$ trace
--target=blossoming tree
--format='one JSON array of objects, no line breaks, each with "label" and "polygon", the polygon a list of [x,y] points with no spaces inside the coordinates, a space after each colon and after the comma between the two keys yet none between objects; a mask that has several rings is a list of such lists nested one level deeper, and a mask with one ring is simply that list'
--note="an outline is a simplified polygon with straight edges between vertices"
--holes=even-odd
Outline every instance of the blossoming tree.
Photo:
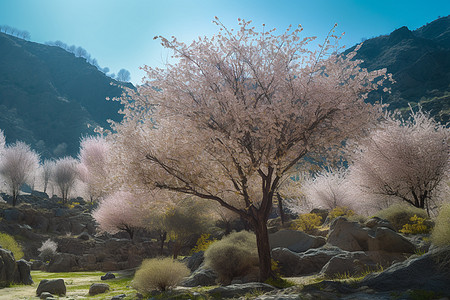
[{"label": "blossoming tree", "polygon": [[130,91],[120,99],[125,106],[123,123],[112,125],[115,133],[110,136],[123,170],[123,182],[133,189],[164,189],[214,201],[238,215],[249,223],[256,234],[260,266],[260,281],[272,277],[270,249],[266,223],[272,207],[273,197],[281,182],[299,162],[306,158],[320,160],[340,145],[344,139],[359,135],[379,117],[381,106],[364,103],[367,93],[377,87],[386,77],[385,70],[370,72],[359,67],[360,61],[352,60],[354,53],[347,56],[337,55],[336,36],[330,34],[318,51],[308,51],[308,44],[315,38],[301,38],[301,27],[291,28],[277,35],[274,29],[257,32],[250,22],[239,20],[240,30],[230,30],[215,19],[220,31],[216,36],[200,38],[187,45],[177,40],[158,37],[164,47],[173,50],[173,63],[168,63],[165,69],[146,66],[147,81],[135,91]]},{"label": "blossoming tree", "polygon": [[[22,142],[19,141],[11,145],[7,145],[3,150],[0,157],[0,177],[6,184],[8,192],[12,197],[12,203],[14,207],[16,205],[20,190],[23,184],[27,183],[31,183],[34,178],[33,176],[39,165],[39,156],[35,151],[31,150],[30,146]],[[0,135],[2,135],[1,131]]]},{"label": "blossoming tree", "polygon": [[372,132],[368,138],[359,142],[359,150],[352,155],[354,163],[350,168],[350,180],[355,184],[360,187],[365,197],[374,202],[387,201],[404,201],[418,208],[428,209],[430,200],[437,200],[437,192],[445,187],[450,170],[449,156],[450,150],[450,130],[443,125],[438,123],[420,110],[406,120],[389,117],[380,128]]}]

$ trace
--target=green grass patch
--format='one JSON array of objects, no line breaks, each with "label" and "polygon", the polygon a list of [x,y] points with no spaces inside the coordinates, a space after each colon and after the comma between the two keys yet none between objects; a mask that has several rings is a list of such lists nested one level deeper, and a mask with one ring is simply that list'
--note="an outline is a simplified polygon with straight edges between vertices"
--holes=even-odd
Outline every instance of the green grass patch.
[{"label": "green grass patch", "polygon": [[[94,300],[109,299],[117,295],[126,294],[125,300],[132,299],[136,299],[137,291],[131,287],[132,275],[123,276],[115,272],[116,278],[103,281],[100,279],[106,272],[73,272],[51,273],[40,271],[31,271],[31,275],[35,283],[33,290],[38,286],[40,281],[45,279],[49,280],[54,279],[63,279],[66,285],[68,297],[76,296],[87,297]],[[89,288],[94,283],[105,283],[110,286],[110,290],[106,293],[93,296],[89,296]]]}]

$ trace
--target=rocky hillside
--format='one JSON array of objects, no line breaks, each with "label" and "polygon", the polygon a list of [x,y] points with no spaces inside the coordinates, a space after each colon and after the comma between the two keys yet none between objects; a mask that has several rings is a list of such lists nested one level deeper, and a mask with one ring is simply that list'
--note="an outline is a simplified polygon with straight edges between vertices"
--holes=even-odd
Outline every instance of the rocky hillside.
[{"label": "rocky hillside", "polygon": [[[450,16],[443,17],[413,31],[405,27],[401,27],[390,34],[366,40],[355,58],[364,60],[363,66],[370,70],[385,68],[392,74],[396,83],[392,85],[392,94],[374,93],[371,100],[379,100],[381,95],[384,103],[389,103],[391,109],[399,109],[404,110],[408,109],[408,103],[414,105],[421,104],[426,111],[430,111],[439,121],[449,122],[450,104]],[[353,51],[354,47],[348,50]]]},{"label": "rocky hillside", "polygon": [[[93,133],[93,128],[98,125],[107,127],[107,119],[120,120],[120,115],[116,114],[120,107],[118,103],[105,101],[105,97],[112,97],[121,95],[121,89],[109,83],[118,83],[81,58],[60,48],[26,41],[0,32],[0,129],[4,130],[8,142],[19,140],[25,141],[45,157],[55,157],[67,155],[75,156],[78,151],[80,136]],[[375,93],[370,96],[373,101],[378,100],[382,97],[384,103],[389,103],[391,109],[408,110],[408,102],[414,106],[420,103],[426,111],[430,111],[439,121],[448,122],[450,110],[450,15],[434,21],[413,31],[405,27],[401,27],[390,34],[366,40],[356,57],[364,60],[363,66],[371,70],[386,67],[396,81],[392,88],[392,94]]]},{"label": "rocky hillside", "polygon": [[120,120],[121,116],[117,112],[120,108],[118,103],[107,102],[104,98],[120,96],[122,89],[109,83],[119,84],[82,59],[58,47],[49,46],[23,40],[0,32],[0,129],[4,129],[7,142],[13,142],[17,140],[25,141],[45,157],[55,157],[67,155],[77,155],[80,136],[92,133],[95,126],[107,126],[107,119]]}]

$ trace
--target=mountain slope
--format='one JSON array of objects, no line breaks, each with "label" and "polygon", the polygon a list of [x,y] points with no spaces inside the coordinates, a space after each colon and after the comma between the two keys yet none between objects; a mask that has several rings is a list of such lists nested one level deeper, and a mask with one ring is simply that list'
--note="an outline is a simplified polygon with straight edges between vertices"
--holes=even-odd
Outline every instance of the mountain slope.
[{"label": "mountain slope", "polygon": [[[0,129],[4,130],[8,142],[22,140],[28,143],[45,157],[55,157],[65,155],[76,155],[79,147],[79,140],[82,135],[91,134],[94,127],[98,125],[105,127],[107,119],[120,120],[121,116],[117,112],[121,106],[116,102],[106,102],[105,98],[119,96],[123,90],[119,87],[110,85],[110,81],[116,82],[102,73],[83,59],[75,56],[58,47],[54,47],[31,42],[0,33]],[[88,124],[92,125],[89,129]]]},{"label": "mountain slope", "polygon": [[[384,103],[390,103],[390,109],[408,110],[408,102],[414,106],[420,103],[426,111],[430,111],[439,121],[448,122],[450,109],[450,15],[434,21],[414,31],[410,31],[407,27],[402,27],[385,36],[376,37],[365,41],[355,58],[364,60],[362,66],[370,70],[385,68],[392,74],[396,83],[391,86],[393,94],[374,93],[370,96],[373,101],[378,100],[382,97]],[[348,50],[353,51],[354,47]]]}]

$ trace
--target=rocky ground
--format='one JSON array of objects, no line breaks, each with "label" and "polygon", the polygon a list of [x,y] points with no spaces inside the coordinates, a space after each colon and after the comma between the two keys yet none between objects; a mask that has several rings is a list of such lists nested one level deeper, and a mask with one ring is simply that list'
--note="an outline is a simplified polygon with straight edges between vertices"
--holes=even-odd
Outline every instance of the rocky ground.
[{"label": "rocky ground", "polygon": [[[387,221],[375,218],[362,223],[349,221],[344,218],[337,218],[329,224],[329,229],[313,235],[286,229],[274,220],[270,221],[270,239],[273,259],[277,261],[280,274],[292,282],[292,287],[281,289],[255,282],[255,273],[233,279],[230,285],[217,287],[217,275],[203,264],[203,256],[201,252],[184,259],[193,273],[179,287],[163,295],[164,298],[185,297],[199,299],[208,299],[214,297],[248,299],[448,299],[450,295],[450,248],[437,248],[431,244],[427,235],[404,236],[395,231]],[[70,206],[59,204],[57,199],[48,199],[36,193],[21,198],[21,202],[16,208],[4,203],[0,204],[0,231],[13,235],[25,248],[25,259],[31,262],[32,269],[54,272],[68,272],[92,270],[113,271],[135,268],[140,265],[143,258],[154,257],[160,253],[159,243],[150,236],[141,235],[132,241],[122,236],[113,237],[97,234],[90,212],[93,207],[81,199],[73,200]],[[58,243],[58,253],[47,262],[39,261],[37,248],[49,237]],[[36,281],[33,286],[22,286],[6,289],[18,294],[13,299],[21,299],[20,293],[29,293],[31,287],[36,290]],[[73,299],[86,296],[86,285],[76,295],[67,295]],[[19,264],[12,266],[16,278],[26,276],[19,272]],[[5,296],[4,289],[0,291],[0,300]],[[105,294],[105,298],[95,299],[112,299],[111,294]],[[4,271],[0,271],[0,276],[6,276]],[[170,251],[165,248],[166,256]]]}]

